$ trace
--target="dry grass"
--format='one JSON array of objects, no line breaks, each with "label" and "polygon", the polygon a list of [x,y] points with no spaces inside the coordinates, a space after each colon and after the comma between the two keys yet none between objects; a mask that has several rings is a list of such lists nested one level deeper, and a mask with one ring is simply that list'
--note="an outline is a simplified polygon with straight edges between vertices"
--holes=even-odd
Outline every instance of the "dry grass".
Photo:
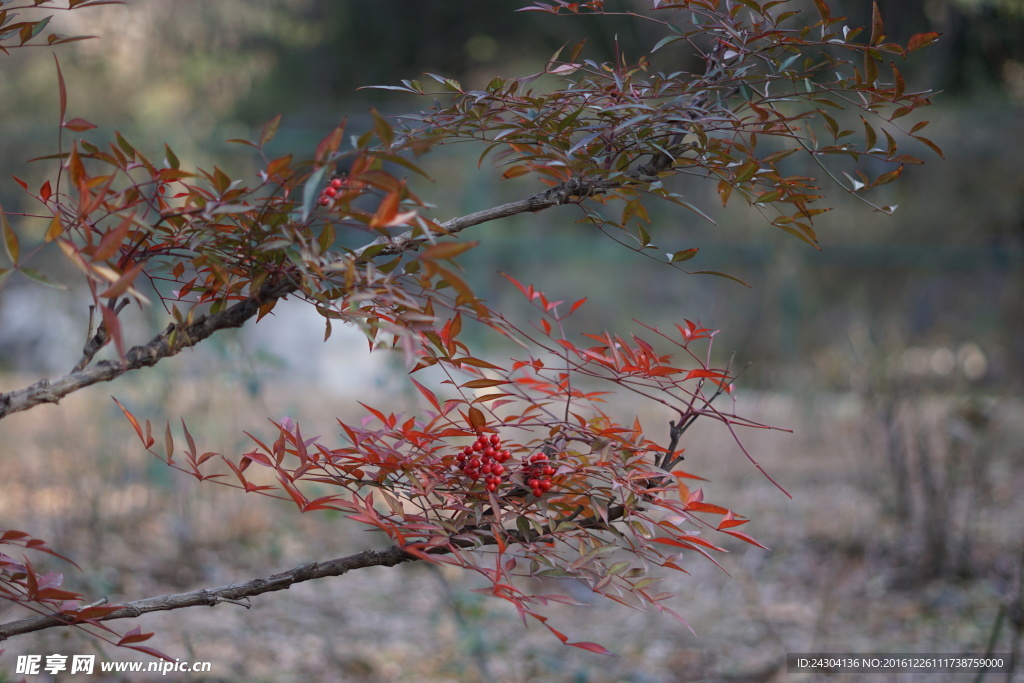
[{"label": "dry grass", "polygon": [[[969,576],[916,582],[904,548],[915,533],[888,514],[886,469],[862,403],[848,396],[793,397],[768,395],[741,398],[740,411],[762,422],[793,428],[797,433],[745,432],[744,445],[793,496],[791,501],[764,479],[719,428],[697,429],[688,442],[686,469],[711,479],[706,498],[752,518],[751,533],[774,550],[769,553],[736,541],[723,561],[728,575],[695,556],[684,574],[668,577],[674,608],[690,621],[695,634],[654,613],[627,611],[571,582],[556,586],[593,606],[552,610],[553,623],[574,639],[599,641],[622,655],[612,659],[562,646],[542,628],[524,628],[507,604],[469,591],[476,579],[416,565],[366,570],[257,598],[249,610],[232,604],[145,616],[138,623],[157,633],[152,645],[181,659],[212,661],[213,674],[190,681],[502,681],[631,682],[802,680],[783,671],[787,651],[982,651],[1002,602],[1008,598],[1021,547],[1020,521],[1024,515],[1020,404],[1001,402],[977,443],[986,453],[986,494],[970,524],[973,535]],[[292,506],[190,480],[145,454],[104,389],[96,387],[63,402],[6,418],[0,425],[0,516],[4,527],[25,530],[71,556],[86,572],[66,571],[68,586],[90,595],[125,600],[245,580],[314,560],[338,556],[382,542],[339,516],[296,515]],[[241,429],[264,430],[264,415],[303,414],[303,433],[333,435],[336,406],[297,390],[248,395],[234,381],[168,384],[170,377],[154,371],[116,389],[141,418],[186,417],[203,450],[242,449]],[[0,681],[13,680],[16,654],[95,654],[115,660],[133,658],[129,652],[104,646],[71,630],[52,630],[11,640],[0,662]],[[0,389],[21,386],[23,378],[0,378]],[[0,621],[25,615],[0,606]]]}]

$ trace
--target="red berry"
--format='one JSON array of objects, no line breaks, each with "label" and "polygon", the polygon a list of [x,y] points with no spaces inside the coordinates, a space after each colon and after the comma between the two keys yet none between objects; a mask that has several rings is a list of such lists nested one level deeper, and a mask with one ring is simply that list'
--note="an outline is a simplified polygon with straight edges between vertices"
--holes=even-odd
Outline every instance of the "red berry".
[{"label": "red berry", "polygon": [[495,464],[491,466],[491,470],[494,475],[500,475],[504,473],[505,469],[503,465],[499,464]]},{"label": "red berry", "polygon": [[553,485],[550,479],[541,479],[538,487],[543,491],[549,490]]},{"label": "red berry", "polygon": [[500,445],[501,441],[500,437],[496,434],[492,434],[489,438],[490,443],[494,446]]},{"label": "red berry", "polygon": [[549,476],[554,474],[556,469],[549,465],[545,465],[541,470],[543,475]]},{"label": "red berry", "polygon": [[498,484],[491,482],[493,483],[487,483],[485,487],[487,491],[492,492],[493,492],[498,488]]},{"label": "red berry", "polygon": [[341,189],[344,185],[343,179],[336,178],[331,181],[331,187],[337,189]]},{"label": "red berry", "polygon": [[481,460],[476,457],[472,457],[468,462],[469,466],[475,469],[481,467]]},{"label": "red berry", "polygon": [[528,480],[527,484],[530,488],[534,489],[538,488],[540,484],[540,480],[536,478],[531,478],[533,479]]},{"label": "red berry", "polygon": [[511,458],[511,452],[507,450],[501,450],[496,458],[499,462],[503,463]]},{"label": "red berry", "polygon": [[325,196],[321,196],[319,200],[319,204],[322,206],[327,206],[330,202],[330,198]]},{"label": "red berry", "polygon": [[471,456],[473,453],[473,448],[470,446],[466,446],[463,450],[462,452],[467,456]]},{"label": "red berry", "polygon": [[472,448],[475,451],[482,451],[485,447],[486,442],[479,440],[473,443]]},{"label": "red berry", "polygon": [[456,459],[460,462],[464,462],[467,458],[466,454],[459,452],[461,453],[457,454]]},{"label": "red berry", "polygon": [[493,457],[498,453],[492,446],[488,446],[483,449],[484,456],[489,457]]},{"label": "red berry", "polygon": [[484,464],[480,471],[484,474],[491,474],[493,470],[493,465],[489,463],[485,464]]},{"label": "red berry", "polygon": [[325,194],[330,197],[333,197],[337,195],[337,189],[333,187],[327,187],[324,191]]},{"label": "red berry", "polygon": [[467,467],[465,471],[466,476],[474,480],[478,479],[480,474],[479,470],[475,469],[476,468]]},{"label": "red berry", "polygon": [[533,488],[532,491],[533,495],[537,497],[541,497],[543,495],[544,491],[540,488]]},{"label": "red berry", "polygon": [[538,453],[530,456],[530,462],[537,462],[544,461],[548,459],[547,455],[543,453]]}]

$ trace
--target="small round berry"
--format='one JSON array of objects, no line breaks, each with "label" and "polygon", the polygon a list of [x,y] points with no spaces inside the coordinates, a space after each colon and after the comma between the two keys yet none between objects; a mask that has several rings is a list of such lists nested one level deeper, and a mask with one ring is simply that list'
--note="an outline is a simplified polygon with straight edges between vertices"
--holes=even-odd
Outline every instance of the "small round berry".
[{"label": "small round berry", "polygon": [[322,206],[327,206],[330,202],[330,198],[325,196],[321,196],[319,200],[319,204]]},{"label": "small round berry", "polygon": [[478,457],[474,457],[469,459],[468,463],[471,468],[477,469],[481,467],[481,461]]},{"label": "small round berry", "polygon": [[532,491],[533,495],[537,497],[541,497],[544,492],[541,488],[537,487],[539,488],[533,488]]},{"label": "small round berry", "polygon": [[480,474],[479,470],[475,469],[476,468],[467,467],[465,471],[466,476],[471,479],[475,480],[479,478]]},{"label": "small round berry", "polygon": [[505,469],[503,465],[499,463],[500,464],[495,464],[491,466],[491,470],[494,475],[500,475],[504,473]]},{"label": "small round berry", "polygon": [[479,440],[475,442],[474,442],[471,448],[475,451],[482,451],[485,447],[485,443]]},{"label": "small round berry", "polygon": [[545,465],[541,471],[543,475],[550,476],[554,474],[556,469],[549,465]]},{"label": "small round berry", "polygon": [[503,463],[510,459],[512,455],[510,451],[506,450],[501,450],[496,458],[499,462]]},{"label": "small round berry", "polygon": [[467,446],[463,449],[462,453],[466,455],[466,456],[470,456],[474,453],[472,446]]},{"label": "small round berry", "polygon": [[540,480],[536,478],[531,478],[533,479],[528,480],[527,484],[530,488],[534,489],[538,488],[540,484]]},{"label": "small round berry", "polygon": [[468,456],[464,453],[460,452],[456,457],[457,461],[462,462],[466,461],[467,457]]},{"label": "small round berry", "polygon": [[487,463],[482,466],[481,471],[484,474],[491,474],[493,471],[493,465],[489,463]]},{"label": "small round berry", "polygon": [[335,189],[341,189],[344,185],[344,181],[339,178],[334,178],[331,182],[331,187]]},{"label": "small round berry", "polygon": [[333,187],[328,187],[324,190],[324,194],[325,194],[330,197],[335,197],[337,194],[337,189]]},{"label": "small round berry", "polygon": [[484,456],[489,457],[494,457],[498,452],[492,446],[488,446],[483,449]]},{"label": "small round berry", "polygon": [[547,455],[543,453],[536,453],[530,457],[530,462],[537,462],[544,461],[548,459]]},{"label": "small round berry", "polygon": [[500,445],[501,441],[500,437],[496,434],[491,434],[489,438],[491,445],[495,446]]},{"label": "small round berry", "polygon": [[493,492],[498,488],[498,484],[491,482],[492,483],[487,483],[485,487],[487,491],[492,492]]},{"label": "small round berry", "polygon": [[538,488],[545,492],[549,490],[553,485],[550,479],[541,479]]}]

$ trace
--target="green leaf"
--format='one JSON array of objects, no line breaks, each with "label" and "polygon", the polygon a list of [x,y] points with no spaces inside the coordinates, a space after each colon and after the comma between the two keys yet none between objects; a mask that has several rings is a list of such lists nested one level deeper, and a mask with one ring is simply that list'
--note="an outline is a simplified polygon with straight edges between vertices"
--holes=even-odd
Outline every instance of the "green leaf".
[{"label": "green leaf", "polygon": [[65,285],[52,281],[42,273],[32,268],[22,267],[20,270],[25,276],[40,284],[57,289],[68,289]]},{"label": "green leaf", "polygon": [[391,146],[393,139],[393,129],[389,122],[375,109],[371,109],[371,114],[374,121],[374,130],[381,142],[387,147]]},{"label": "green leaf", "polygon": [[170,169],[176,170],[180,169],[180,161],[168,144],[165,143],[165,162]]},{"label": "green leaf", "polygon": [[732,280],[744,286],[749,288],[751,286],[744,281],[736,277],[723,272],[717,271],[703,270],[705,271],[694,271],[693,274],[706,274],[721,277]]},{"label": "green leaf", "polygon": [[670,258],[670,263],[683,262],[692,259],[700,250],[696,248],[692,248],[684,250],[673,253],[665,254]]},{"label": "green leaf", "polygon": [[648,232],[644,228],[643,226],[638,224],[637,226],[638,236],[640,240],[641,244],[641,248],[646,248],[651,245],[651,238]]},{"label": "green leaf", "polygon": [[314,206],[317,202],[319,198],[323,179],[330,167],[325,165],[319,168],[311,174],[304,187],[303,194],[303,200],[301,210],[301,220],[304,224],[308,220]]}]

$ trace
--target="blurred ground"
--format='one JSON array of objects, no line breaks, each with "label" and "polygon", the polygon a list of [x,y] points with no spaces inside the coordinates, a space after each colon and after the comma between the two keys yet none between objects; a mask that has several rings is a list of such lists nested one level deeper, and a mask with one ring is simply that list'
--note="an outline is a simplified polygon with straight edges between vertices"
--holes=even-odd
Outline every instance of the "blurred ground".
[{"label": "blurred ground", "polygon": [[[158,634],[150,643],[177,658],[213,662],[213,674],[181,681],[498,681],[633,682],[815,680],[785,673],[786,652],[846,651],[982,652],[991,638],[999,609],[1018,591],[1021,554],[1024,406],[1017,400],[930,395],[901,406],[898,429],[932,434],[934,443],[911,453],[907,496],[920,498],[921,474],[913,453],[926,452],[943,495],[940,505],[958,509],[941,521],[956,555],[938,576],[920,564],[928,531],[915,502],[900,520],[881,408],[853,395],[740,394],[739,412],[767,424],[793,428],[796,433],[750,431],[743,443],[794,498],[790,501],[761,476],[720,429],[695,430],[688,439],[686,469],[708,478],[707,499],[754,518],[746,529],[773,551],[726,541],[725,574],[700,557],[691,558],[688,575],[667,576],[667,589],[678,593],[671,606],[691,623],[692,633],[672,620],[598,600],[589,608],[552,609],[553,624],[573,639],[602,642],[621,656],[612,659],[563,646],[544,629],[524,628],[507,604],[470,592],[475,579],[419,566],[363,570],[256,598],[249,610],[232,604],[147,615],[135,623]],[[144,417],[183,414],[204,450],[241,448],[240,429],[261,430],[262,415],[303,414],[303,432],[334,438],[333,416],[345,407],[294,387],[253,395],[239,382],[168,384],[156,369],[115,387],[93,387],[61,403],[8,417],[0,427],[3,526],[28,531],[74,558],[85,574],[46,560],[45,567],[65,571],[69,588],[117,601],[248,580],[314,560],[340,556],[381,542],[355,524],[333,515],[298,515],[292,506],[190,480],[145,454],[108,394],[112,391]],[[134,658],[128,651],[107,647],[73,632],[52,630],[4,642],[0,681],[11,680],[17,654],[96,654],[116,660]],[[546,586],[589,602],[594,598],[581,584]],[[0,378],[0,391],[23,385],[28,377]],[[1010,650],[1010,635],[1005,628],[998,634],[996,651]],[[25,616],[0,606],[0,621]],[[829,680],[873,680],[869,677],[835,677]],[[962,445],[961,465],[950,465]],[[162,402],[166,411],[147,412]]]}]

